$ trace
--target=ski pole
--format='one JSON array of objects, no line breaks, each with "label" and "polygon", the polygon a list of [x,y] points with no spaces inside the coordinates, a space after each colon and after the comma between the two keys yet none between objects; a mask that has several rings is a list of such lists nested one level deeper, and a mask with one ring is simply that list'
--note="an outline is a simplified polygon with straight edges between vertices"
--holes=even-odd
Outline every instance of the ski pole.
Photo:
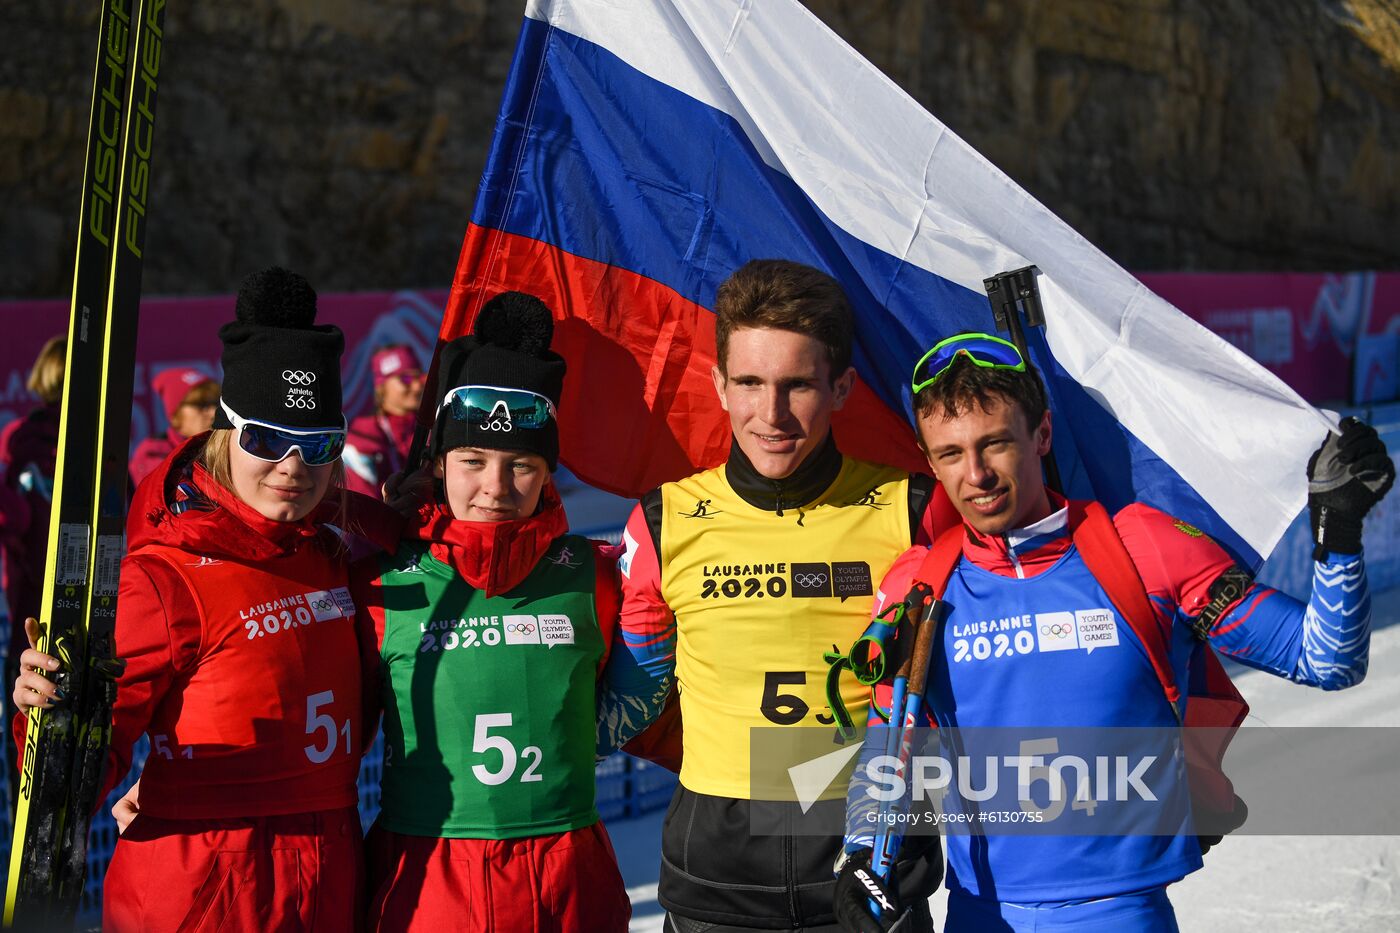
[{"label": "ski pole", "polygon": [[[914,585],[906,599],[906,615],[913,627],[914,646],[910,655],[901,666],[894,680],[889,733],[886,737],[886,755],[897,755],[899,771],[907,777],[910,771],[915,732],[921,715],[933,640],[942,605],[928,585],[922,582]],[[893,817],[900,811],[902,800],[883,800],[872,853],[872,869],[880,880],[887,880],[892,870],[895,857],[903,837],[902,823],[897,824]],[[872,901],[872,909],[878,912],[879,908]]]}]

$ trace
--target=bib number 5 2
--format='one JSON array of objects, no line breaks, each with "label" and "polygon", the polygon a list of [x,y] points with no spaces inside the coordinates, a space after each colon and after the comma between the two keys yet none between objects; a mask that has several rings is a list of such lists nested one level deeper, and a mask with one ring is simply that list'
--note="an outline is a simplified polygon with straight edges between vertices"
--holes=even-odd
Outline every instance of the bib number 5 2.
[{"label": "bib number 5 2", "polygon": [[512,742],[502,735],[492,735],[489,730],[511,728],[513,720],[512,714],[508,713],[480,714],[475,719],[472,751],[478,755],[493,751],[501,756],[500,768],[493,770],[482,764],[472,765],[473,774],[483,784],[490,786],[500,785],[510,780],[514,774],[520,758],[526,759],[530,763],[519,779],[521,783],[542,781],[542,776],[537,772],[543,755],[539,746],[528,746],[518,751]]}]

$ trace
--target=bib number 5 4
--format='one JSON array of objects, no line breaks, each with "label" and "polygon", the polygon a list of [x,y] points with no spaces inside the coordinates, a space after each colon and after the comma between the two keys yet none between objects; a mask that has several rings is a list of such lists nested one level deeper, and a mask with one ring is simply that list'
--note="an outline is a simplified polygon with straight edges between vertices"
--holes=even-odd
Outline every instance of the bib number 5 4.
[{"label": "bib number 5 4", "polygon": [[512,742],[502,735],[492,735],[490,730],[511,728],[513,721],[512,713],[498,713],[494,714],[479,714],[475,720],[472,751],[478,755],[493,751],[501,756],[500,768],[493,770],[482,764],[472,765],[473,774],[483,784],[490,786],[499,785],[511,780],[521,757],[530,763],[519,779],[521,783],[542,781],[542,776],[537,772],[543,755],[539,746],[527,746],[518,751]]}]

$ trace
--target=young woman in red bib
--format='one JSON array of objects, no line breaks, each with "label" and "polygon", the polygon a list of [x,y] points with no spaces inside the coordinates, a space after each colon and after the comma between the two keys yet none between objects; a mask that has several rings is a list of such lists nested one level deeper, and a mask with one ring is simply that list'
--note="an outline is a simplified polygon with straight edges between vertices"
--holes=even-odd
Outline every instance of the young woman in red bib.
[{"label": "young woman in red bib", "polygon": [[369,930],[562,931],[623,933],[631,912],[614,854],[594,803],[595,755],[611,752],[613,728],[627,718],[626,682],[648,684],[608,661],[617,632],[618,578],[611,548],[570,533],[551,475],[558,462],[558,411],[566,362],[549,348],[553,327],[550,311],[533,296],[509,292],[486,303],[471,334],[444,346],[438,366],[437,414],[430,448],[436,493],[409,527],[396,553],[355,568],[355,594],[384,705],[385,759],[381,815],[369,836]]},{"label": "young woman in red bib", "polygon": [[[399,534],[397,518],[362,499],[348,520],[339,457],[345,438],[338,367],[345,340],[337,327],[315,325],[315,293],[301,276],[276,268],[248,277],[238,295],[237,320],[221,328],[225,382],[213,432],[192,437],[170,455],[132,505],[127,526],[129,552],[122,565],[115,648],[127,664],[118,681],[105,793],[127,772],[135,741],[147,732],[152,748],[139,784],[139,812],[123,831],[105,880],[103,928],[109,931],[348,931],[363,926],[363,860],[356,780],[367,726],[358,648],[348,576],[347,526],[390,546]],[[30,649],[13,694],[21,707],[62,702],[41,671],[57,670],[57,660]]]}]

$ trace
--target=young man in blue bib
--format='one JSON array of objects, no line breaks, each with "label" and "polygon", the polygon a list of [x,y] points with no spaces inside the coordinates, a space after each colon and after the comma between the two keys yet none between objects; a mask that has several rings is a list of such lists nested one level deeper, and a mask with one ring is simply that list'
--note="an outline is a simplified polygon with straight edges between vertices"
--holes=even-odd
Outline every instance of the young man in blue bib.
[{"label": "young man in blue bib", "polygon": [[[903,600],[915,583],[926,582],[944,603],[941,621],[936,621],[923,705],[942,736],[960,735],[973,761],[981,761],[976,730],[990,726],[1082,730],[1156,727],[1169,736],[1183,722],[1201,676],[1220,672],[1211,648],[1250,666],[1307,685],[1332,690],[1353,686],[1366,674],[1370,629],[1370,606],[1361,548],[1362,519],[1393,485],[1395,468],[1374,429],[1348,418],[1309,461],[1309,500],[1316,547],[1313,594],[1307,605],[1253,581],[1217,544],[1192,526],[1138,502],[1109,519],[1097,504],[1068,502],[1045,487],[1040,463],[1051,447],[1052,424],[1042,383],[1012,344],[986,334],[962,334],[939,343],[917,365],[912,382],[918,433],[934,473],[963,518],[963,527],[928,547],[912,546],[883,578],[875,613]],[[1204,844],[1193,832],[1184,771],[1179,762],[1157,789],[1181,803],[1177,832],[1103,835],[946,831],[949,906],[945,930],[1176,931],[1166,886],[1201,867]],[[838,866],[836,913],[845,930],[872,933],[904,929],[904,912],[873,907],[898,900],[870,867],[876,834],[869,776],[863,766],[852,779],[845,850]],[[1120,607],[1135,590],[1140,611]],[[1105,561],[1110,551],[1126,560]]]}]

